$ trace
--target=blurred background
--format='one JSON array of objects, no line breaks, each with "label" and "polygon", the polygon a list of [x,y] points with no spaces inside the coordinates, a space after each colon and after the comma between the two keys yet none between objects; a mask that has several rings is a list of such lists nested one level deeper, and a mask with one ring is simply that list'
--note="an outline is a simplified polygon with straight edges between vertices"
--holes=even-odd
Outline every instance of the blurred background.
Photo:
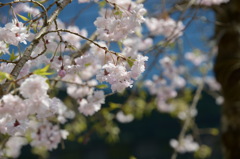
[{"label": "blurred background", "polygon": [[[151,109],[148,113],[143,113],[139,118],[135,118],[131,123],[121,123],[114,119],[120,131],[118,138],[113,140],[106,140],[106,136],[95,133],[90,130],[83,133],[83,137],[72,137],[72,139],[76,139],[80,142],[72,141],[70,135],[70,141],[64,141],[57,149],[52,151],[48,154],[41,155],[49,159],[170,159],[173,151],[169,144],[170,139],[177,138],[181,129],[181,120],[174,118],[169,114],[161,113],[152,107],[156,106],[152,104]],[[151,79],[153,74],[159,74],[159,70],[155,67],[149,67],[156,59],[158,60],[167,55],[172,55],[176,54],[179,57],[184,56],[184,53],[191,51],[197,48],[206,53],[212,48],[209,42],[213,37],[214,33],[214,23],[215,19],[213,11],[205,9],[199,9],[193,23],[188,17],[194,12],[190,9],[184,12],[184,23],[187,27],[183,36],[176,43],[174,47],[164,50],[164,54],[160,53],[148,53],[149,59],[147,65],[147,69],[141,80]],[[212,148],[210,159],[221,159],[219,134],[220,120],[220,112],[221,106],[217,105],[215,99],[208,91],[203,90],[199,101],[197,105],[198,113],[195,119],[197,126],[197,131],[192,134],[202,132],[196,140],[197,141]],[[85,28],[88,32],[90,36],[96,29],[93,23],[98,15],[98,5],[94,3],[85,3],[77,6],[77,1],[73,1],[60,15],[59,18],[68,25],[77,25],[80,29]],[[144,5],[148,10],[148,15],[156,17],[165,10],[169,10],[178,0],[146,0]],[[113,95],[108,97],[104,107],[109,107],[110,102],[125,103],[129,94],[140,93],[139,88],[135,88],[134,91],[128,90],[126,94]],[[24,146],[21,155],[18,159],[36,159],[40,157],[31,153],[30,146]],[[178,155],[178,159],[193,159],[194,155],[192,152]],[[177,61],[177,65],[183,65],[191,70],[192,66],[191,63],[184,60]],[[181,12],[174,12],[170,17],[177,19],[183,16]],[[193,96],[197,88],[189,84],[190,95]],[[146,100],[154,98],[149,94],[147,90],[141,89],[145,92]],[[8,8],[1,8],[0,15],[4,15],[8,10]],[[67,92],[60,92],[58,96],[64,99]],[[194,76],[201,77],[201,72],[193,71]],[[95,124],[90,120],[87,127],[90,128]],[[68,128],[73,130],[76,125],[69,124]],[[208,70],[207,75],[213,76],[212,70]],[[112,48],[117,50],[117,44],[113,44]],[[144,27],[143,34],[147,33],[145,25]],[[153,40],[158,41],[162,39],[157,37]],[[84,120],[88,120],[88,118],[84,119],[80,118],[79,121]],[[1,3],[5,0],[0,0]]]}]

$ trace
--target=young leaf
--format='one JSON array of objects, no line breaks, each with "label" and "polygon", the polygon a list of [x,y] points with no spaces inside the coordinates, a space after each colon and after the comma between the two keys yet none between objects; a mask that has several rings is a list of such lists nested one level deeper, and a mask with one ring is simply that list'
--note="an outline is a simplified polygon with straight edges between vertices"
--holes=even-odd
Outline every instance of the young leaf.
[{"label": "young leaf", "polygon": [[129,58],[128,57],[127,62],[131,68],[133,65],[135,60],[130,58]]},{"label": "young leaf", "polygon": [[102,1],[98,3],[100,8],[101,8],[105,7],[106,3],[106,1]]},{"label": "young leaf", "polygon": [[117,109],[120,108],[121,105],[116,103],[112,103],[111,101],[110,106],[111,110]]},{"label": "young leaf", "polygon": [[11,75],[5,72],[0,72],[0,82],[1,82],[6,79],[11,80],[13,79]]},{"label": "young leaf", "polygon": [[130,158],[128,159],[138,159],[134,156],[130,156]]},{"label": "young leaf", "polygon": [[123,48],[123,46],[122,42],[118,41],[120,42],[117,43],[120,50],[124,49]]},{"label": "young leaf", "polygon": [[16,14],[24,21],[29,21],[29,19],[24,16],[23,16],[19,14]]},{"label": "young leaf", "polygon": [[47,65],[43,68],[35,70],[33,73],[37,75],[46,76],[47,75],[51,75],[54,73],[52,72],[47,72],[50,66],[50,64]]},{"label": "young leaf", "polygon": [[99,84],[101,85],[97,85],[96,88],[100,89],[104,89],[108,87],[106,84]]},{"label": "young leaf", "polygon": [[12,52],[10,56],[10,59],[8,60],[13,61],[16,59],[17,59],[18,56],[15,56],[14,52]]},{"label": "young leaf", "polygon": [[32,19],[32,16],[29,12],[28,14],[28,18],[31,19]]},{"label": "young leaf", "polygon": [[91,63],[87,63],[83,66],[87,67],[91,65]]},{"label": "young leaf", "polygon": [[114,12],[114,15],[117,15],[122,16],[123,12],[118,9]]}]

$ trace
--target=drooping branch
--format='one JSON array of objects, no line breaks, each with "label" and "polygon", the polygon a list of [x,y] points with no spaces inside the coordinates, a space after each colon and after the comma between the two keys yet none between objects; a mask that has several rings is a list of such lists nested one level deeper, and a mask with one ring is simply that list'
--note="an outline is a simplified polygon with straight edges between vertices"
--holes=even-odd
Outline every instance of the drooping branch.
[{"label": "drooping branch", "polygon": [[[11,73],[12,77],[15,79],[17,78],[21,70],[25,64],[30,58],[31,60],[31,54],[41,39],[42,37],[48,30],[51,25],[56,19],[60,13],[68,4],[72,2],[72,0],[65,0],[61,3],[57,3],[57,7],[55,11],[52,14],[47,21],[47,22],[36,35],[32,42],[31,43],[25,50],[22,57],[20,58],[13,69]],[[4,82],[6,83],[1,86],[1,90],[3,90],[3,94],[7,93],[6,90],[8,87],[9,83],[8,82]]]},{"label": "drooping branch", "polygon": [[124,60],[128,60],[126,56],[125,58],[123,55],[113,51],[109,50],[108,49],[107,47],[103,46],[102,46],[96,42],[92,40],[94,38],[88,38],[82,35],[75,32],[70,31],[70,30],[63,29],[59,29],[57,30],[53,30],[49,31],[44,34],[42,34],[42,37],[47,34],[50,33],[55,32],[59,33],[57,32],[65,32],[78,36],[87,41],[93,44],[99,48],[103,49],[103,51],[104,49],[106,53],[110,53],[118,57],[119,58],[123,59]]},{"label": "drooping branch", "polygon": [[[181,143],[181,142],[189,129],[190,126],[192,121],[194,120],[194,116],[193,118],[190,113],[192,111],[188,111],[186,120],[184,122],[180,133],[178,137],[178,142]],[[199,100],[203,89],[204,83],[202,83],[204,82],[200,83],[197,89],[193,99],[192,103],[189,108],[189,110],[195,110],[197,106]],[[175,150],[171,157],[171,159],[177,159],[177,151]]]},{"label": "drooping branch", "polygon": [[0,7],[6,6],[9,5],[11,6],[16,3],[32,3],[40,7],[43,11],[44,12],[40,13],[44,15],[44,25],[48,24],[47,23],[48,16],[47,15],[47,9],[40,3],[36,1],[32,0],[28,0],[26,1],[14,1],[6,3],[1,3],[0,1]]}]

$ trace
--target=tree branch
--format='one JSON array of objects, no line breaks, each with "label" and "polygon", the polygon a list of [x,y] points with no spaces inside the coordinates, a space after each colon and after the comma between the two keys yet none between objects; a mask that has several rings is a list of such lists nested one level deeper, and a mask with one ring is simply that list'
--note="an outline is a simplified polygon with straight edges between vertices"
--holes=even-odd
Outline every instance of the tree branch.
[{"label": "tree branch", "polygon": [[[47,21],[46,25],[37,33],[34,39],[30,45],[28,46],[24,52],[23,56],[21,58],[17,63],[13,69],[11,73],[12,76],[16,79],[18,76],[25,63],[31,58],[31,54],[39,42],[41,38],[48,30],[51,25],[58,16],[63,9],[70,3],[71,3],[72,0],[65,0],[61,3],[58,3],[58,6],[51,16]],[[8,84],[4,84],[2,87],[3,91],[5,91],[8,86]]]}]

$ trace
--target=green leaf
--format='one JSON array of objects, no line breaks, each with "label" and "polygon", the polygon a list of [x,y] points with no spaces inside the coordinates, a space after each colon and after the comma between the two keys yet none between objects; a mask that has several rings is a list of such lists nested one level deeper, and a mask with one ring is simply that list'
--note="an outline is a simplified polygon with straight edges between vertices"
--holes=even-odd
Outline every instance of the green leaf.
[{"label": "green leaf", "polygon": [[175,45],[175,44],[176,43],[172,42],[168,44],[168,46],[170,49],[174,49]]},{"label": "green leaf", "polygon": [[100,89],[104,89],[109,87],[105,84],[99,84],[101,85],[97,85],[96,88]]},{"label": "green leaf", "polygon": [[87,67],[91,65],[91,63],[87,63],[83,66]]},{"label": "green leaf", "polygon": [[29,12],[28,14],[28,18],[31,19],[32,19],[32,16]]},{"label": "green leaf", "polygon": [[0,72],[0,82],[1,82],[6,79],[11,80],[13,79],[11,75],[5,72]]},{"label": "green leaf", "polygon": [[33,28],[34,33],[38,33],[37,32],[38,25],[34,24],[32,28]]},{"label": "green leaf", "polygon": [[120,108],[121,105],[116,103],[111,103],[109,104],[111,109],[113,110],[119,108]]},{"label": "green leaf", "polygon": [[98,3],[100,8],[101,8],[105,7],[106,3],[106,1],[102,1]]},{"label": "green leaf", "polygon": [[128,58],[127,60],[127,64],[128,63],[130,67],[132,67],[135,61],[134,59]]},{"label": "green leaf", "polygon": [[69,44],[68,46],[67,44],[67,48],[72,49],[70,50],[76,51],[77,50],[75,46],[74,48],[74,46]]},{"label": "green leaf", "polygon": [[51,75],[54,73],[52,72],[46,72],[49,70],[50,64],[47,65],[43,68],[35,70],[33,73],[37,75],[46,76],[47,75]]},{"label": "green leaf", "polygon": [[123,46],[122,42],[118,41],[118,43],[117,43],[120,50],[124,49],[123,48]]},{"label": "green leaf", "polygon": [[206,145],[202,145],[197,149],[199,150],[195,151],[194,156],[194,158],[199,159],[205,159],[210,157],[212,153],[212,151],[211,147],[210,147]]},{"label": "green leaf", "polygon": [[29,19],[24,16],[23,16],[19,14],[16,14],[24,21],[29,21]]},{"label": "green leaf", "polygon": [[130,156],[129,159],[138,159],[134,156]]},{"label": "green leaf", "polygon": [[122,16],[123,12],[118,9],[114,12],[114,15],[118,15]]},{"label": "green leaf", "polygon": [[219,134],[219,130],[215,128],[213,128],[210,130],[210,134],[214,136],[220,135]]},{"label": "green leaf", "polygon": [[12,52],[10,56],[10,59],[8,60],[13,61],[16,59],[17,59],[18,56],[15,56],[14,52]]}]

